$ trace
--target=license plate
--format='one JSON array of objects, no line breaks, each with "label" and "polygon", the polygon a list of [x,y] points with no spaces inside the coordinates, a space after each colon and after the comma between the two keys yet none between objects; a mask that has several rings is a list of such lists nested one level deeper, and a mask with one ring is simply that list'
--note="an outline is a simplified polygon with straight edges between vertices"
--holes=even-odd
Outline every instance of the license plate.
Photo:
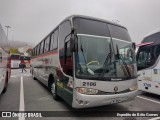
[{"label": "license plate", "polygon": [[144,82],[144,86],[147,87],[151,87],[151,84],[145,83]]}]

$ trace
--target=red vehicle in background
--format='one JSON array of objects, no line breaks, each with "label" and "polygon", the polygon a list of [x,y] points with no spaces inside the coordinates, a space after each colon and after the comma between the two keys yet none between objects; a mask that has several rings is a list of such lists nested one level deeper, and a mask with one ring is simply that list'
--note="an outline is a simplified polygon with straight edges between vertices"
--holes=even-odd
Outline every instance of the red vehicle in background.
[{"label": "red vehicle in background", "polygon": [[20,58],[21,63],[24,63],[26,68],[29,68],[30,66],[30,56],[25,56],[21,55]]}]

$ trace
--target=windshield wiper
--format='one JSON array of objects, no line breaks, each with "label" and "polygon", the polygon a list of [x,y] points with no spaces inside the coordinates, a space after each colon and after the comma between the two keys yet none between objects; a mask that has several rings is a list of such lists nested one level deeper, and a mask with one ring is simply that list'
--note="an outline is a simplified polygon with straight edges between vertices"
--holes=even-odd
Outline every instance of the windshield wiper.
[{"label": "windshield wiper", "polygon": [[100,78],[104,76],[106,69],[107,64],[110,58],[110,63],[111,61],[111,56],[112,58],[111,52],[109,53],[108,54],[103,65],[102,70],[102,71],[99,75]]},{"label": "windshield wiper", "polygon": [[130,78],[131,76],[131,74],[127,65],[122,55],[120,53],[119,55],[119,50],[117,44],[116,46],[118,59],[119,57],[121,59],[124,66],[127,71],[127,72],[129,76]]},{"label": "windshield wiper", "polygon": [[99,76],[101,79],[104,75],[106,70],[107,64],[110,58],[110,62],[111,62],[111,58],[113,53],[112,52],[111,44],[109,45],[110,51],[107,56],[103,65],[102,70],[102,71],[99,75]]}]

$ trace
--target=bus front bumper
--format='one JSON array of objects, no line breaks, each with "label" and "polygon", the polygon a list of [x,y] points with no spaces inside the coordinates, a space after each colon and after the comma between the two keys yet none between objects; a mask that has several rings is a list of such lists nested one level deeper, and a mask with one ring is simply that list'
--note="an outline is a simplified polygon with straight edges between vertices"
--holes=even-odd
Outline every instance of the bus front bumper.
[{"label": "bus front bumper", "polygon": [[137,90],[130,92],[121,94],[105,95],[89,95],[81,94],[75,91],[75,92],[73,96],[73,100],[72,105],[73,108],[85,108],[99,106],[107,105],[112,104],[119,103],[132,100],[137,96],[138,92],[138,90]]}]

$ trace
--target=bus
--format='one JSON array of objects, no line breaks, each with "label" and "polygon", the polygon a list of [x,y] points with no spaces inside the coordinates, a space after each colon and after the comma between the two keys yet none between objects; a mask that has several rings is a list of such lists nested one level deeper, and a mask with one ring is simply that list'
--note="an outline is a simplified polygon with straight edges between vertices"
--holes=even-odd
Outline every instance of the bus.
[{"label": "bus", "polygon": [[104,20],[86,16],[77,15],[73,15],[68,17],[64,20],[54,29],[40,42],[34,47],[32,51],[31,66],[31,72],[33,79],[37,79],[47,86],[51,92],[55,100],[61,98],[67,103],[74,108],[85,108],[97,106],[101,106],[110,104],[119,103],[131,100],[133,100],[137,95],[138,88],[137,83],[137,77],[136,56],[134,50],[134,46],[131,40],[126,28],[120,25]]},{"label": "bus", "polygon": [[155,31],[145,37],[144,38],[141,43],[136,46],[139,46],[137,53],[137,68],[139,76],[138,79],[138,86],[139,90],[160,95],[160,79],[159,81],[160,75],[160,41],[160,30],[156,30],[158,31]]},{"label": "bus", "polygon": [[6,92],[9,79],[10,79],[11,71],[11,64],[10,53],[9,55],[10,49],[9,42],[5,34],[5,32],[4,32],[2,27],[0,23],[0,94]]},{"label": "bus", "polygon": [[11,58],[11,68],[19,68],[19,65],[21,61],[20,58],[20,54],[12,53],[10,54]]},{"label": "bus", "polygon": [[21,63],[25,63],[25,67],[28,68],[30,67],[30,56],[27,56],[21,55],[20,58]]}]

